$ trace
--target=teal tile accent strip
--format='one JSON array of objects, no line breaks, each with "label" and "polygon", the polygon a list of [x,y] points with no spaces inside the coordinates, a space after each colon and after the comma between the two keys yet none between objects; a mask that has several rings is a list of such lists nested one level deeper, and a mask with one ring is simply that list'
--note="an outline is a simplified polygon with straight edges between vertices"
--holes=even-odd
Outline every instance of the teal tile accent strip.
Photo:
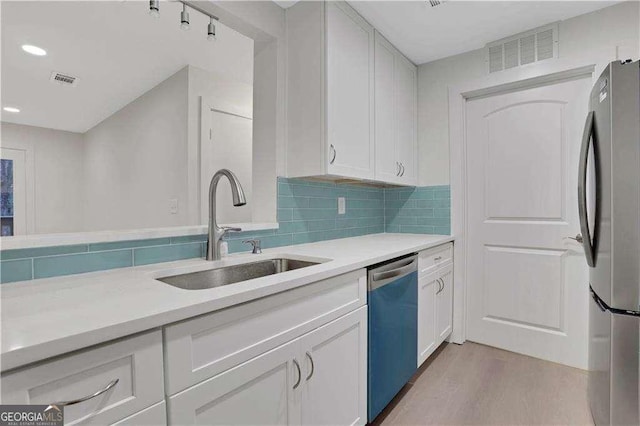
[{"label": "teal tile accent strip", "polygon": [[128,241],[111,242],[91,244],[89,246],[89,251],[98,251],[113,250],[131,248],[143,247],[150,246],[167,245],[171,243],[171,238],[158,238],[156,239],[130,240]]},{"label": "teal tile accent strip", "polygon": [[[277,215],[280,229],[248,232],[230,233],[226,238],[231,253],[250,251],[250,246],[242,241],[252,238],[260,238],[263,248],[269,248],[387,232],[450,234],[450,190],[448,186],[440,186],[409,188],[380,188],[296,179],[278,178]],[[73,274],[186,259],[204,257],[206,249],[207,235],[190,235],[163,238],[37,248],[0,251],[0,283],[19,281]],[[346,197],[346,214],[339,215],[337,209],[337,197]]]},{"label": "teal tile accent strip", "polygon": [[32,278],[32,259],[20,259],[22,260],[0,261],[0,283],[6,283],[18,281],[31,280]]},{"label": "teal tile accent strip", "polygon": [[409,188],[389,188],[384,190],[385,232],[394,233],[451,234],[451,212],[450,187],[446,186],[436,186]]},{"label": "teal tile accent strip", "polygon": [[43,278],[82,273],[113,269],[117,268],[128,267],[133,265],[131,250],[117,250],[110,251],[43,257],[33,259],[33,264],[34,278]]},{"label": "teal tile accent strip", "polygon": [[7,260],[22,259],[67,254],[79,253],[88,251],[88,247],[85,243],[81,245],[76,245],[56,246],[9,250],[2,250],[0,253],[0,260]]}]

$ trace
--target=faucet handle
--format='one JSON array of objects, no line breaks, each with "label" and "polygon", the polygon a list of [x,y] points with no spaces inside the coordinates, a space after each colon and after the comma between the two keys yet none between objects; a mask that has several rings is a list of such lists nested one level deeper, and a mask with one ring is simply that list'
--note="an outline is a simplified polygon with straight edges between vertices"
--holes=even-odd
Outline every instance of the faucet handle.
[{"label": "faucet handle", "polygon": [[252,254],[258,254],[262,253],[261,246],[261,241],[258,239],[249,239],[251,240],[246,240],[242,242],[246,244],[251,244],[253,248],[252,249]]}]

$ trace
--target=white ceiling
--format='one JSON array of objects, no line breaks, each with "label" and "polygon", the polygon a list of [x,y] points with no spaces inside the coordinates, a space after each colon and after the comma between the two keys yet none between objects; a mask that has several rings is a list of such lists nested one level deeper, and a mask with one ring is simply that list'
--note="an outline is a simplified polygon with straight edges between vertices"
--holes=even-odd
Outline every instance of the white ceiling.
[{"label": "white ceiling", "polygon": [[393,44],[415,63],[420,64],[453,55],[481,48],[487,43],[543,25],[597,10],[618,3],[618,1],[464,1],[450,0],[432,8],[427,1],[348,1],[352,6]]},{"label": "white ceiling", "polygon": [[[21,109],[21,113],[13,114],[2,111],[2,121],[77,132],[85,132],[188,64],[217,73],[222,79],[253,85],[253,41],[220,23],[216,24],[218,39],[214,42],[206,41],[208,18],[195,11],[190,11],[191,29],[183,32],[179,27],[180,3],[161,2],[160,19],[155,19],[148,15],[148,2],[140,1],[75,2],[61,1],[3,1],[1,5],[1,79],[2,106],[15,106]],[[77,87],[60,86],[49,81],[53,70],[80,78]],[[31,44],[47,49],[47,56],[38,57],[27,54],[20,49],[22,44]]]}]

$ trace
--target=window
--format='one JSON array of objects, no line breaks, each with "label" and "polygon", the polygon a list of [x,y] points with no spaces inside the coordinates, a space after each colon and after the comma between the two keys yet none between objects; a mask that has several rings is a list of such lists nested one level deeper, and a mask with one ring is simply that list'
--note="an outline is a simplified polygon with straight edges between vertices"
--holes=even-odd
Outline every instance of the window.
[{"label": "window", "polygon": [[0,195],[0,210],[1,224],[0,226],[1,236],[10,236],[14,235],[14,175],[13,170],[14,162],[10,159],[0,159],[0,184],[1,188]]}]

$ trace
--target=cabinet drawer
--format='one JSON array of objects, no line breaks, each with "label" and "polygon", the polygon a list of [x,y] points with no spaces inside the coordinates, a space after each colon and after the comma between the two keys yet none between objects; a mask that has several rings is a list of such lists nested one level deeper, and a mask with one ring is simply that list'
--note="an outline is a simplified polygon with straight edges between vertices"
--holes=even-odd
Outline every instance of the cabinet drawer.
[{"label": "cabinet drawer", "polygon": [[161,426],[167,424],[166,413],[166,405],[164,401],[152,406],[113,424],[119,426]]},{"label": "cabinet drawer", "polygon": [[165,343],[167,394],[172,395],[285,343],[305,333],[366,304],[366,270],[353,272],[274,295],[170,326],[165,328]]},{"label": "cabinet drawer", "polygon": [[109,424],[119,421],[163,400],[163,368],[161,332],[158,330],[62,357],[18,370],[2,374],[2,404],[53,404],[57,402],[77,400],[92,395],[118,380],[108,391],[79,403],[64,407],[65,424]]},{"label": "cabinet drawer", "polygon": [[420,276],[430,273],[437,269],[439,267],[452,261],[453,255],[453,246],[452,242],[429,249],[425,250],[419,253],[418,267]]}]

